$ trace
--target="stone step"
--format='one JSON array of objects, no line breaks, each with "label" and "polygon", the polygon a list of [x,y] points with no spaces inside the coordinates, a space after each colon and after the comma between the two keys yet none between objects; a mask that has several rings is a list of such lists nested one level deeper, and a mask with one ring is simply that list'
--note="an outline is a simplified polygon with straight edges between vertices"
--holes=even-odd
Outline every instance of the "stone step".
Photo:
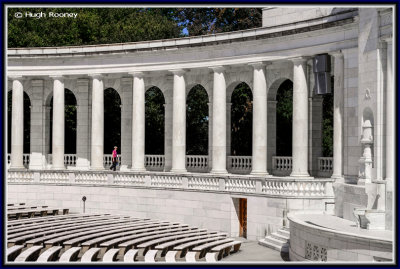
[{"label": "stone step", "polygon": [[272,232],[271,237],[279,240],[284,242],[288,242],[289,238],[290,240],[290,235],[283,235],[277,232],[274,233],[273,234]]},{"label": "stone step", "polygon": [[289,239],[290,237],[290,231],[284,230],[285,229],[281,229],[277,231],[277,233],[286,237]]},{"label": "stone step", "polygon": [[285,243],[282,245],[275,244],[269,241],[266,241],[265,238],[260,240],[259,239],[258,243],[263,246],[268,247],[268,248],[276,250],[280,252],[285,252],[286,254],[289,250],[289,245],[286,243]]},{"label": "stone step", "polygon": [[263,239],[267,242],[269,242],[275,245],[282,246],[288,242],[285,240],[283,240],[277,239],[271,236],[268,236]]}]

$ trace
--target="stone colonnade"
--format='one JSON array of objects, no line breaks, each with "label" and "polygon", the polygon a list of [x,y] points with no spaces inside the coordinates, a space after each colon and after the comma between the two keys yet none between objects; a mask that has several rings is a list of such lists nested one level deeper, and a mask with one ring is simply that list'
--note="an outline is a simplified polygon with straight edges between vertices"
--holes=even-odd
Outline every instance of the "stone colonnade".
[{"label": "stone colonnade", "polygon": [[[308,98],[309,82],[307,78],[307,62],[310,58],[300,57],[291,60],[293,64],[293,167],[291,176],[300,177],[309,177],[308,168]],[[229,139],[227,129],[229,123],[226,114],[228,106],[226,98],[227,87],[225,77],[225,67],[221,66],[210,67],[213,71],[213,86],[210,113],[210,125],[211,173],[227,173],[227,143]],[[264,176],[268,175],[267,169],[268,165],[267,124],[268,110],[266,74],[267,70],[264,62],[250,63],[253,69],[253,135],[252,174]],[[166,120],[172,118],[172,147],[170,155],[165,149],[165,167],[172,172],[181,173],[186,171],[186,95],[185,70],[179,69],[169,71],[173,76],[173,93],[172,104],[166,103]],[[132,152],[131,171],[145,171],[144,159],[145,121],[145,88],[143,76],[143,72],[129,73],[133,78],[132,95]],[[91,108],[90,159],[90,168],[95,171],[104,169],[103,165],[104,129],[104,89],[103,78],[101,74],[89,74],[92,80]],[[54,98],[53,121],[53,169],[64,169],[63,159],[64,149],[64,87],[63,78],[59,76],[53,76],[53,90]],[[11,168],[23,168],[23,90],[22,77],[11,77],[13,82],[12,131],[12,141]],[[335,124],[334,141],[334,177],[342,178],[342,142],[343,78],[343,57],[340,53],[333,55],[335,59],[335,107],[334,120]]]}]

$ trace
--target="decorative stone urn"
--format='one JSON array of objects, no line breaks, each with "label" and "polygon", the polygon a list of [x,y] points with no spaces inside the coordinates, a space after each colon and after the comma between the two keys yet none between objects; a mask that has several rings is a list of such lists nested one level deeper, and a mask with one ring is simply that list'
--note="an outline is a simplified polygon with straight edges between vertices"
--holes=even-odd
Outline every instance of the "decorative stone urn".
[{"label": "decorative stone urn", "polygon": [[366,120],[363,125],[363,132],[362,136],[361,141],[360,141],[363,147],[363,155],[360,159],[359,162],[360,166],[359,171],[359,184],[371,183],[372,177],[372,162],[373,164],[371,148],[373,145],[373,128],[371,123],[370,120]]}]

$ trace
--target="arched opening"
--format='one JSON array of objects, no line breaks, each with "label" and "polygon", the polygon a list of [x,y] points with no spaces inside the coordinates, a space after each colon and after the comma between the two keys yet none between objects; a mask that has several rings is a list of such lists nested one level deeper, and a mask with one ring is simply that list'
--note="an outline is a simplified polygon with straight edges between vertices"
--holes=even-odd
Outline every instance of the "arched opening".
[{"label": "arched opening", "polygon": [[333,83],[334,78],[332,75],[331,80],[332,90],[332,94],[327,94],[323,96],[323,100],[322,131],[322,151],[323,157],[332,157],[333,155],[333,114],[334,86],[333,88],[334,82]]},{"label": "arched opening", "polygon": [[253,98],[252,93],[250,87],[245,83],[243,82],[236,86],[232,94],[231,99],[231,156],[252,156],[252,127],[253,123],[252,116],[252,102]]},{"label": "arched opening", "polygon": [[118,151],[120,154],[121,150],[121,99],[117,91],[112,88],[108,88],[104,90],[104,154],[111,154],[115,146],[117,146],[119,150]]},{"label": "arched opening", "polygon": [[199,85],[195,85],[189,92],[187,98],[186,121],[186,155],[208,155],[208,126],[209,118],[208,97],[207,93],[203,86]]},{"label": "arched opening", "polygon": [[[77,118],[77,114],[76,107],[77,103],[74,93],[68,89],[65,89],[64,94],[64,100],[65,115],[64,122],[65,126],[64,137],[64,154],[76,154],[76,138]],[[49,132],[50,130],[50,134],[49,141],[50,139],[49,149],[49,153],[52,153],[52,136],[53,114],[53,97],[51,97],[50,104],[50,127]]]},{"label": "arched opening", "polygon": [[292,156],[292,126],[293,104],[293,84],[291,80],[288,79],[282,82],[277,91],[276,99],[277,103],[276,106],[276,156]]},{"label": "arched opening", "polygon": [[[31,123],[30,118],[31,120],[30,109],[31,103],[28,95],[25,91],[23,95],[24,101],[24,109],[23,107],[24,113],[23,118],[24,122],[23,147],[23,153],[28,154],[30,153],[30,131]],[[11,154],[11,142],[12,138],[11,134],[12,126],[12,90],[8,92],[8,108],[8,126],[7,133],[8,137],[7,146],[7,152]]]},{"label": "arched opening", "polygon": [[164,106],[165,102],[164,96],[161,90],[157,87],[153,86],[145,92],[145,154],[164,155],[164,136],[165,110]]}]

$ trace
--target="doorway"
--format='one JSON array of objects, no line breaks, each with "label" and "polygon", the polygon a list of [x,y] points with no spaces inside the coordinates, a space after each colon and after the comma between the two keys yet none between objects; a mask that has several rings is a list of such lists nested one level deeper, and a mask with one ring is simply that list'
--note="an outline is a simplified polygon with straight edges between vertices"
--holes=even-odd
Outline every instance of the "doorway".
[{"label": "doorway", "polygon": [[239,198],[239,215],[238,213],[239,221],[239,236],[245,238],[247,238],[247,199],[245,198]]}]

